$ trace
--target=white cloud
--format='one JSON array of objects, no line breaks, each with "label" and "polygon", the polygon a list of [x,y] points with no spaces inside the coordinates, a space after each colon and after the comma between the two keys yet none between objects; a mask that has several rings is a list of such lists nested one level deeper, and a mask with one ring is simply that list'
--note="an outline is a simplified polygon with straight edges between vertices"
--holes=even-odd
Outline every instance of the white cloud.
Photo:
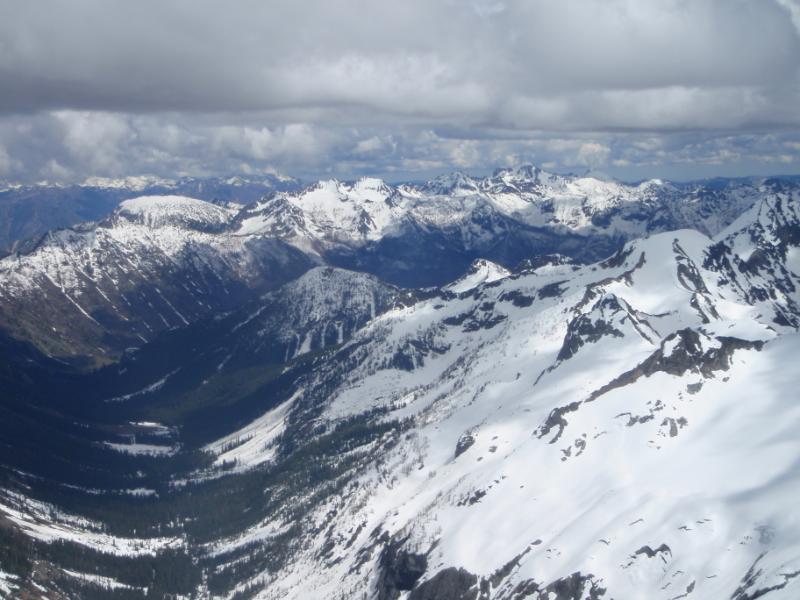
[{"label": "white cloud", "polygon": [[776,0],[780,6],[786,9],[789,13],[791,17],[793,23],[796,28],[800,33],[800,0]]},{"label": "white cloud", "polygon": [[260,128],[233,126],[223,126],[210,129],[214,147],[219,151],[230,153],[235,156],[262,161],[278,158],[285,159],[308,159],[325,150],[324,142],[316,137],[312,128],[306,124],[290,124],[282,127],[271,129],[267,127]]},{"label": "white cloud", "polygon": [[69,181],[74,175],[72,171],[62,165],[55,159],[49,159],[46,163],[40,170],[39,173],[42,178],[47,181],[52,181],[56,182]]},{"label": "white cloud", "polygon": [[[345,178],[371,174],[417,179],[452,169],[486,173],[496,167],[535,162],[548,168],[573,170],[600,169],[621,176],[666,176],[665,170],[672,169],[673,176],[712,174],[729,169],[740,173],[761,172],[769,165],[787,164],[779,157],[797,155],[800,148],[800,132],[767,132],[723,133],[686,131],[654,133],[559,133],[493,130],[485,133],[476,130],[438,131],[423,126],[354,128],[311,123],[266,126],[239,118],[237,125],[226,124],[227,118],[213,115],[125,115],[59,113],[0,119],[0,135],[7,154],[14,157],[6,167],[5,179],[52,179],[80,181],[91,175],[156,174],[161,176],[251,174],[275,171],[310,178],[333,175]],[[711,171],[698,171],[705,164]],[[775,156],[771,163],[762,157]]]},{"label": "white cloud", "polygon": [[368,138],[360,140],[357,142],[353,151],[356,155],[365,155],[374,154],[382,151],[386,151],[390,147],[394,145],[377,136],[373,136]]},{"label": "white cloud", "polygon": [[592,168],[596,168],[607,164],[612,150],[606,145],[595,142],[586,142],[581,145],[577,153],[577,160],[579,164],[583,164]]},{"label": "white cloud", "polygon": [[120,115],[102,112],[78,111],[59,111],[54,113],[54,118],[62,124],[64,132],[63,142],[68,151],[95,171],[115,173],[123,171],[125,164],[122,152],[134,135],[125,117]]}]

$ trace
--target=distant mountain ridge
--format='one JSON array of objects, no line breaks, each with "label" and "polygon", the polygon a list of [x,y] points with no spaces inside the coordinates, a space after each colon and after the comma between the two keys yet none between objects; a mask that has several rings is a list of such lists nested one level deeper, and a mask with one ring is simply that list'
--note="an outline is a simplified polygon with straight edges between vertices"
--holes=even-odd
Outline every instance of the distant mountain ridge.
[{"label": "distant mountain ridge", "polygon": [[[183,180],[153,194],[125,200],[101,221],[50,232],[41,238],[18,246],[14,253],[0,261],[0,326],[18,338],[30,341],[56,358],[102,364],[116,359],[125,348],[141,344],[162,330],[185,325],[213,311],[234,308],[320,264],[371,273],[394,285],[417,287],[441,285],[460,276],[475,259],[487,259],[511,270],[533,257],[556,254],[587,263],[612,254],[627,240],[658,232],[690,227],[713,236],[757,202],[798,184],[786,181],[735,181],[726,186],[676,185],[656,180],[633,186],[591,178],[554,175],[531,166],[496,171],[491,177],[476,179],[459,173],[444,175],[424,184],[391,186],[378,179],[364,178],[351,183],[329,180],[298,189],[295,182],[270,177],[262,181]],[[246,204],[224,201],[219,190],[232,195],[231,186],[258,194],[258,199]],[[105,183],[112,189],[128,186],[137,189],[164,182],[137,181]],[[178,190],[194,191],[217,202],[177,195]],[[275,191],[278,186],[291,186],[292,191]]]},{"label": "distant mountain ridge", "polygon": [[145,194],[182,195],[212,201],[248,204],[271,192],[296,188],[301,185],[298,180],[282,176],[267,175],[260,177],[191,178],[173,179],[141,176],[116,179],[96,177],[90,178],[80,184],[61,185],[44,183],[32,185],[0,185],[0,255],[24,249],[35,239],[52,229],[70,227],[82,222],[100,220],[114,210],[122,200]]}]

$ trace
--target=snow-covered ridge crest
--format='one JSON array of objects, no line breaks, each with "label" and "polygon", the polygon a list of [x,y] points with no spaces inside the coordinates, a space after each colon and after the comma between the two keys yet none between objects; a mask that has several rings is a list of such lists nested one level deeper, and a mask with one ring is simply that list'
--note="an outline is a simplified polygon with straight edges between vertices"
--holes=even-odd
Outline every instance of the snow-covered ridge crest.
[{"label": "snow-covered ridge crest", "polygon": [[171,187],[175,185],[176,181],[171,179],[148,175],[141,175],[137,176],[130,176],[122,178],[112,178],[95,176],[86,178],[80,186],[89,187],[111,189],[125,189],[135,191],[141,191],[151,187]]},{"label": "snow-covered ridge crest", "polygon": [[[533,167],[521,167],[481,179],[459,174],[442,177],[429,184],[393,186],[373,177],[347,183],[332,179],[296,191],[280,192],[247,206],[217,204],[182,195],[144,196],[124,201],[110,217],[100,222],[52,232],[0,261],[0,296],[15,334],[25,339],[51,340],[53,329],[90,328],[92,352],[107,353],[102,329],[111,317],[120,327],[143,318],[129,307],[142,301],[159,308],[146,314],[155,320],[139,327],[132,344],[150,340],[160,329],[183,325],[219,303],[228,307],[243,287],[261,292],[286,282],[282,277],[273,285],[269,278],[286,267],[294,275],[312,265],[325,263],[376,273],[388,281],[408,287],[440,285],[457,277],[468,263],[478,257],[489,258],[508,270],[532,255],[559,253],[579,261],[595,260],[613,251],[621,241],[660,231],[690,227],[714,235],[755,202],[786,193],[777,188],[745,182],[714,188],[653,184],[633,186],[590,178],[552,175]],[[50,321],[31,314],[46,305]],[[43,349],[57,357],[64,350],[50,345]],[[133,288],[146,287],[147,301]],[[200,298],[213,288],[216,299]],[[58,322],[57,314],[70,315],[67,322]],[[56,312],[53,301],[62,300]]]},{"label": "snow-covered ridge crest", "polygon": [[[243,294],[257,295],[305,272],[316,261],[279,240],[232,234],[233,225],[239,210],[184,196],[146,196],[124,201],[111,216],[98,223],[50,232],[25,253],[0,258],[0,321],[10,334],[36,343],[48,355],[66,357],[87,355],[107,360],[105,356],[151,340],[161,330],[184,326],[213,310],[235,306]],[[124,346],[107,347],[110,330],[127,339]]]},{"label": "snow-covered ridge crest", "polygon": [[555,175],[532,166],[524,166],[514,169],[499,169],[490,177],[478,178],[458,172],[442,175],[426,183],[393,186],[372,177],[348,183],[334,179],[323,181],[298,191],[279,193],[247,210],[241,217],[241,234],[278,235],[305,249],[334,244],[359,245],[397,235],[407,226],[447,228],[454,231],[461,230],[464,238],[475,238],[471,243],[480,243],[473,230],[475,221],[486,222],[487,216],[497,219],[511,219],[523,227],[539,227],[585,235],[612,235],[632,239],[653,231],[692,227],[713,236],[765,193],[752,183],[742,183],[721,189],[706,189],[702,184],[678,186],[655,180],[633,185],[586,176]]},{"label": "snow-covered ridge crest", "polygon": [[452,283],[445,286],[445,289],[458,293],[467,291],[485,283],[490,283],[501,279],[510,275],[512,273],[500,265],[485,259],[476,259],[471,265],[469,270],[460,278]]},{"label": "snow-covered ridge crest", "polygon": [[129,219],[134,222],[154,229],[169,226],[175,226],[195,228],[220,228],[229,224],[236,215],[236,211],[219,206],[209,202],[183,196],[166,196],[145,196],[123,201],[115,212],[115,214]]}]

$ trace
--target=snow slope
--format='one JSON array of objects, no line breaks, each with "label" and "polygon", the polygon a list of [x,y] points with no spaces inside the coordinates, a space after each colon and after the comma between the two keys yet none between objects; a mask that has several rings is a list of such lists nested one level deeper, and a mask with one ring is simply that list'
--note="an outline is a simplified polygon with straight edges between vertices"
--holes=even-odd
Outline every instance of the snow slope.
[{"label": "snow slope", "polygon": [[124,349],[153,339],[159,331],[187,325],[214,310],[227,309],[297,276],[313,265],[315,261],[279,241],[226,234],[238,212],[190,197],[156,196],[125,200],[109,219],[96,225],[50,232],[29,254],[13,255],[0,260],[0,325],[15,336],[32,342],[47,354],[63,358],[89,356],[101,363],[119,355]]},{"label": "snow slope", "polygon": [[[360,415],[377,414],[379,421],[405,423],[394,439],[372,450],[381,457],[351,479],[346,494],[333,497],[308,516],[308,532],[297,555],[280,572],[259,574],[262,598],[339,598],[363,593],[375,598],[756,598],[794,599],[800,592],[800,522],[793,507],[800,489],[800,446],[794,433],[800,422],[794,391],[800,382],[791,362],[800,350],[800,338],[793,327],[775,319],[781,298],[752,302],[753,280],[719,272],[713,259],[719,242],[687,229],[635,241],[607,262],[580,268],[564,265],[484,283],[467,293],[448,294],[386,313],[353,338],[336,364],[348,363],[348,372],[334,391],[315,396],[314,385],[330,386],[325,368],[309,378],[292,408],[295,421],[307,410],[332,427]],[[793,202],[769,222],[797,223]],[[751,238],[754,248],[739,244],[740,253],[756,252],[763,241]],[[740,255],[728,249],[728,262]],[[248,431],[257,437],[259,424]],[[796,286],[797,273],[787,275]]]}]

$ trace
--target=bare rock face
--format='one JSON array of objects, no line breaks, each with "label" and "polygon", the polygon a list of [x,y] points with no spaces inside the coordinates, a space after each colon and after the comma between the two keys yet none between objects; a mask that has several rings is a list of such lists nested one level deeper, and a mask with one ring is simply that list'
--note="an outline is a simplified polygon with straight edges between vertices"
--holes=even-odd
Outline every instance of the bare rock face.
[{"label": "bare rock face", "polygon": [[454,457],[457,458],[475,444],[475,438],[471,433],[466,433],[459,438],[455,450]]},{"label": "bare rock face", "polygon": [[427,568],[427,558],[423,555],[406,551],[402,547],[402,541],[388,543],[381,552],[379,561],[380,575],[377,585],[377,600],[396,600],[402,592],[406,592],[412,590],[417,582],[424,574]]},{"label": "bare rock face", "polygon": [[478,600],[480,596],[480,590],[478,586],[478,578],[464,569],[451,567],[440,571],[430,579],[424,582],[414,589],[409,596],[409,600]]}]

